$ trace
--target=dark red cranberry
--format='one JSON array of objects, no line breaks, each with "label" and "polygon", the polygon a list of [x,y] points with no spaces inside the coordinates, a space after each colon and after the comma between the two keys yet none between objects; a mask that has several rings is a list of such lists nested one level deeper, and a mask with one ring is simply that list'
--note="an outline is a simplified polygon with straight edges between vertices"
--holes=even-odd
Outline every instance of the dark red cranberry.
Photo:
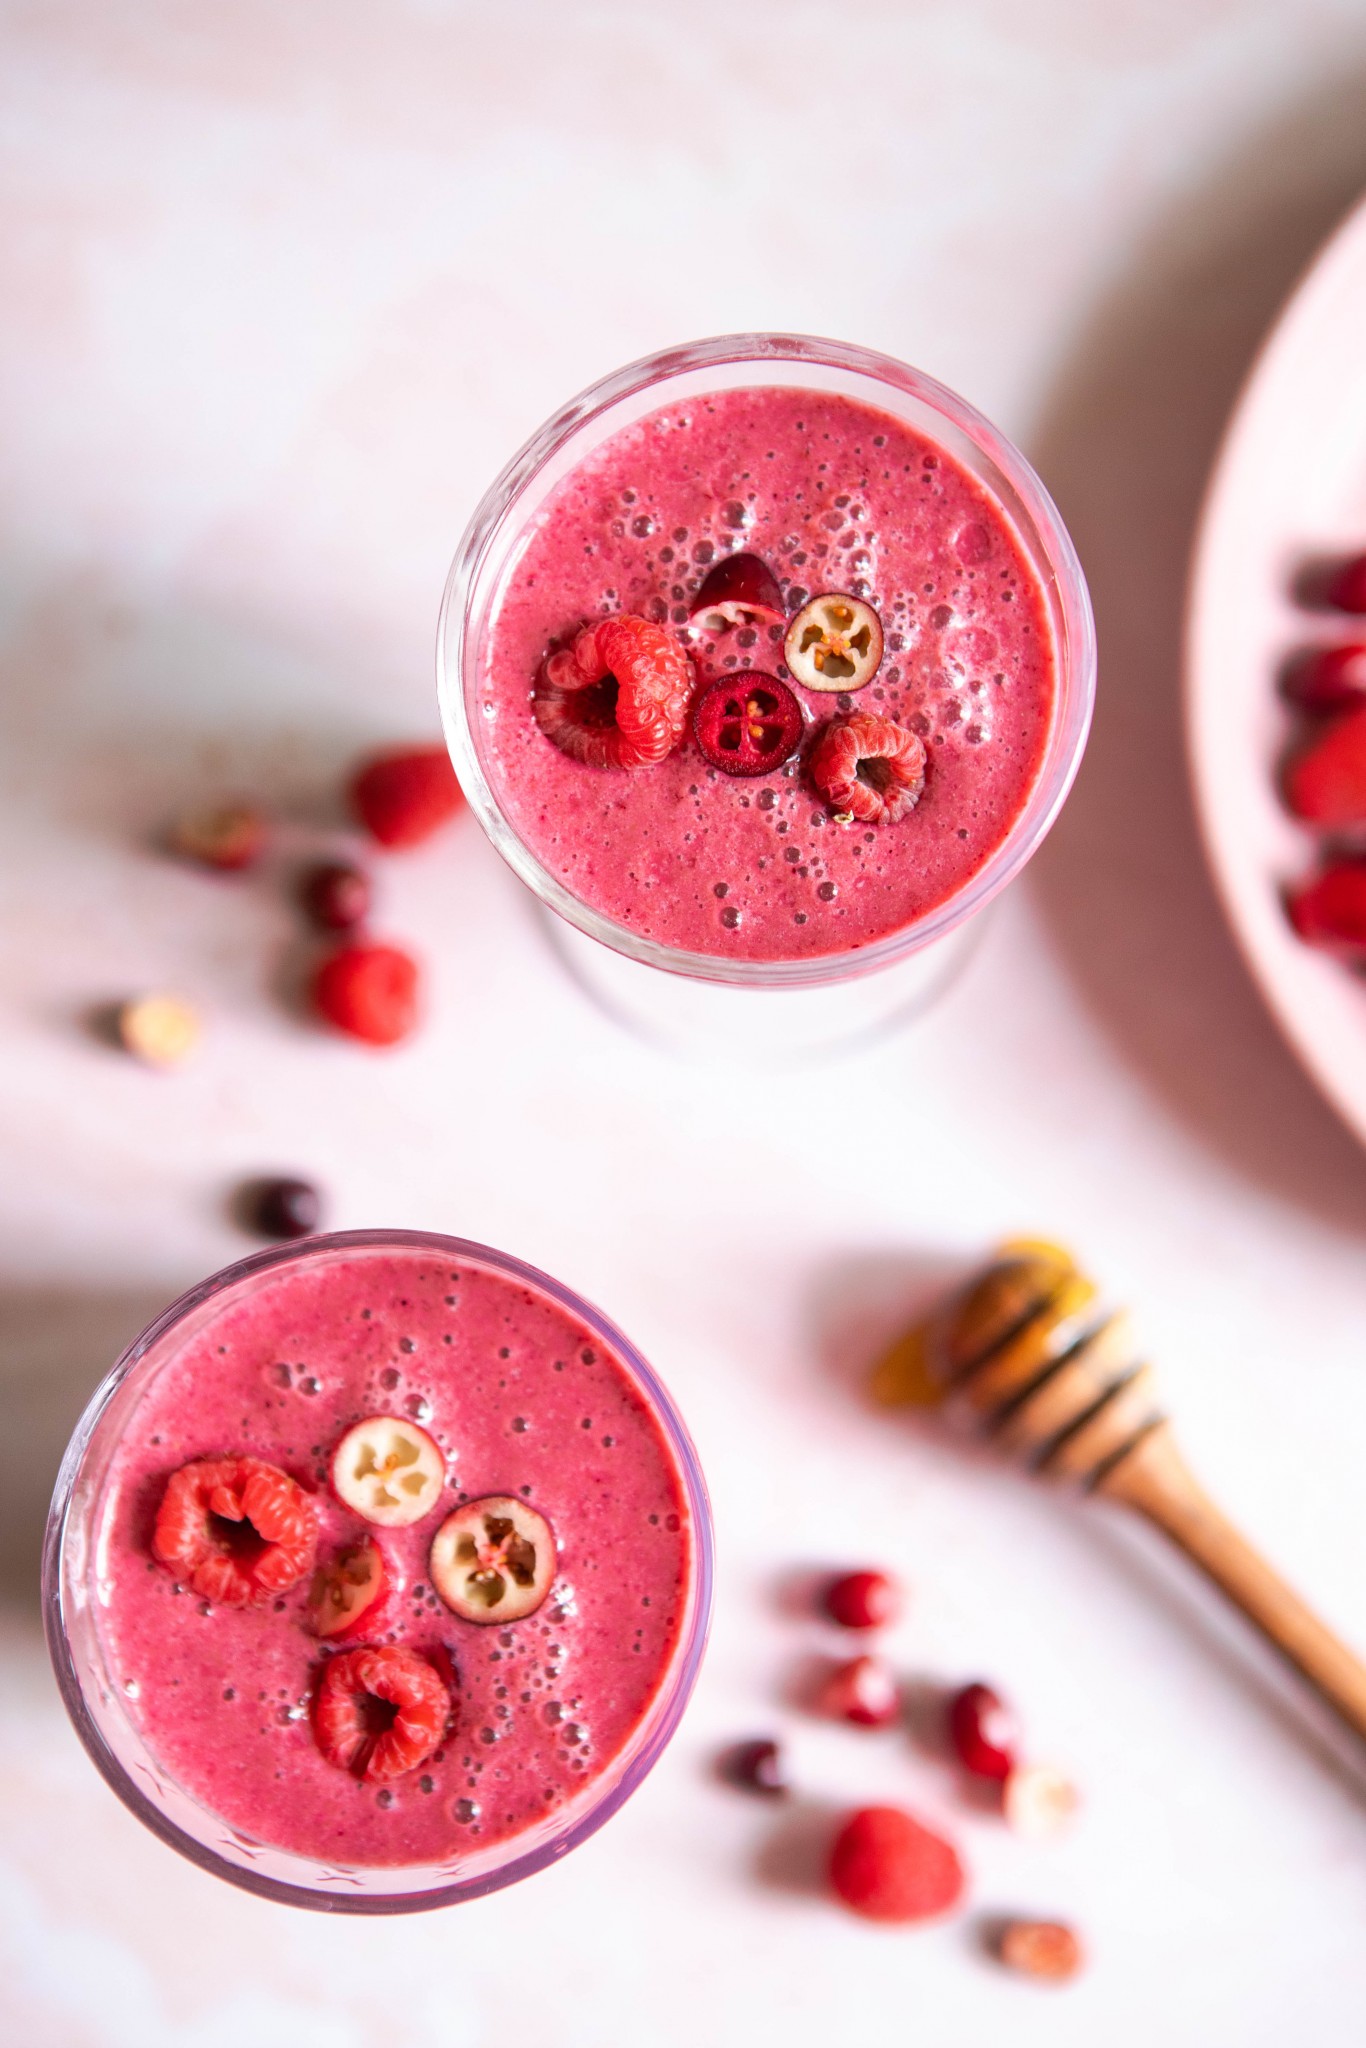
[{"label": "dark red cranberry", "polygon": [[1284,676],[1282,687],[1285,696],[1308,711],[1328,713],[1353,706],[1366,699],[1366,643],[1355,642],[1311,650],[1293,663]]},{"label": "dark red cranberry", "polygon": [[693,603],[689,622],[695,629],[718,634],[736,625],[782,625],[786,616],[777,578],[765,562],[755,554],[744,552],[722,558],[714,564],[702,582]]},{"label": "dark red cranberry", "polygon": [[1327,599],[1330,605],[1353,614],[1366,614],[1366,553],[1342,563],[1329,579],[1326,590]]},{"label": "dark red cranberry", "polygon": [[902,1594],[897,1582],[884,1573],[873,1570],[861,1570],[838,1577],[826,1589],[823,1602],[830,1617],[843,1627],[862,1630],[885,1626],[897,1618],[902,1608]]},{"label": "dark red cranberry", "polygon": [[293,1239],[310,1235],[318,1229],[322,1212],[321,1196],[315,1185],[301,1179],[281,1177],[260,1181],[247,1190],[244,1214],[251,1227],[261,1236],[276,1239]]},{"label": "dark red cranberry", "polygon": [[732,678],[725,678],[704,689],[693,710],[693,729],[700,750],[711,764],[732,777],[755,777],[773,772],[796,751],[802,736],[804,722],[801,707],[793,692],[777,679],[757,671],[744,671]]},{"label": "dark red cranberry", "polygon": [[949,1703],[948,1720],[951,1742],[958,1759],[971,1774],[987,1779],[1005,1781],[1014,1766],[1017,1731],[1013,1716],[993,1688],[976,1681],[959,1690]]},{"label": "dark red cranberry", "polygon": [[778,1744],[773,1740],[765,1738],[749,1740],[734,1745],[723,1753],[719,1761],[720,1774],[726,1781],[743,1789],[767,1797],[785,1796],[789,1789]]},{"label": "dark red cranberry", "polygon": [[324,863],[309,869],[302,879],[300,894],[304,909],[314,923],[328,930],[348,930],[363,922],[370,910],[372,895],[371,881],[364,871],[348,863]]},{"label": "dark red cranberry", "polygon": [[1366,952],[1366,860],[1340,860],[1286,892],[1286,910],[1298,935],[1309,944],[1358,953]]},{"label": "dark red cranberry", "polygon": [[828,1673],[817,1695],[816,1704],[819,1711],[831,1718],[869,1727],[885,1726],[897,1719],[901,1711],[900,1689],[889,1667],[878,1656],[862,1655],[835,1667]]}]

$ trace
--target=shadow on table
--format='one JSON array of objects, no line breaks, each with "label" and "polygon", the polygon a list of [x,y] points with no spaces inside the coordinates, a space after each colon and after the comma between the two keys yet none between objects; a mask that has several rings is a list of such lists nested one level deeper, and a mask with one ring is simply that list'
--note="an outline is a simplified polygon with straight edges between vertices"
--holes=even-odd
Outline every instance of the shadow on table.
[{"label": "shadow on table", "polygon": [[0,1608],[38,1619],[41,1545],[52,1489],[67,1439],[93,1389],[130,1340],[163,1308],[170,1290],[88,1293],[56,1287],[31,1289],[0,1283],[0,1398],[11,1455],[7,1458],[5,1487],[0,1488]]},{"label": "shadow on table", "polygon": [[1093,594],[1099,627],[1101,680],[1096,728],[1073,798],[1031,871],[1034,890],[1069,968],[1102,1024],[1172,1106],[1245,1175],[1351,1229],[1366,1230],[1366,1162],[1282,1045],[1235,951],[1208,880],[1189,795],[1181,722],[1181,627],[1188,559],[1201,497],[1225,421],[1261,337],[1318,244],[1366,186],[1366,74],[1342,78],[1269,123],[1162,219],[1080,337],[1035,434],[1031,451],[1076,541]]}]

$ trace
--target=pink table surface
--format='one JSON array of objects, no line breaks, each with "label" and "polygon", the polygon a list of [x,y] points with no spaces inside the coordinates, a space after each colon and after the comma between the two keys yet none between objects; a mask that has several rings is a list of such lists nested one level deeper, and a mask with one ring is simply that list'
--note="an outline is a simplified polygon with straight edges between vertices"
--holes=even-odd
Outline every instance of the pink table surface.
[{"label": "pink table surface", "polygon": [[[1188,809],[1178,723],[1179,612],[1191,521],[1220,425],[1257,336],[1320,235],[1366,182],[1366,12],[1344,0],[1054,0],[691,7],[390,4],[13,4],[0,8],[0,1045],[0,1359],[7,1438],[0,1512],[0,2017],[5,2035],[55,2048],[347,2048],[550,2041],[564,2048],[898,2039],[1257,2048],[1354,2039],[1366,1986],[1362,1810],[1247,1643],[1177,1569],[1112,1523],[870,1416],[850,1394],[857,1372],[930,1272],[1022,1227],[1065,1236],[1139,1316],[1195,1461],[1231,1508],[1342,1629],[1361,1642],[1364,1159],[1299,1073],[1265,1018],[1217,916]],[[1024,441],[1059,496],[1093,583],[1102,635],[1101,709],[1090,758],[1061,827],[938,1012],[851,1067],[875,1150],[828,1069],[752,1096],[616,1035],[561,975],[524,898],[473,830],[385,867],[383,922],[430,961],[433,1021],[412,1047],[374,1059],[299,1025],[283,1002],[301,954],[279,871],[223,886],[159,859],[149,842],[181,802],[237,783],[290,810],[296,846],[333,827],[339,769],[365,743],[434,731],[431,640],[446,561],[486,478],[553,404],[605,367],[672,339],[755,324],[834,331],[902,355],[959,387]],[[171,1291],[247,1248],[223,1212],[235,1178],[279,1166],[318,1176],[338,1225],[423,1224],[503,1243],[599,1299],[663,1370],[693,1424],[716,1496],[722,1569],[714,1648],[685,1730],[640,1798],[567,1866],[455,1915],[348,1926],[261,1906],[182,1865],[128,1819],[88,1766],[58,1708],[37,1634],[32,1557],[60,1441],[103,1365]],[[918,1679],[995,1678],[1019,1700],[1037,1751],[1074,1771],[1088,1804],[1067,1842],[1033,1847],[963,1810],[942,1770],[896,1736],[859,1740],[783,1703],[795,1666],[824,1640],[774,1594],[794,1564],[887,1561],[915,1590],[894,1655]],[[1073,1915],[1094,1951],[1086,1980],[1057,1995],[1008,1981],[979,1957],[971,1922],[890,1935],[841,1916],[811,1888],[811,1812],[869,1797],[905,1800],[958,1831],[980,1907]],[[182,988],[209,1019],[202,1056],[174,1078],[137,1070],[89,1032],[91,1007],[148,984]],[[779,1728],[812,1803],[786,1820],[709,1782],[716,1743]]]}]

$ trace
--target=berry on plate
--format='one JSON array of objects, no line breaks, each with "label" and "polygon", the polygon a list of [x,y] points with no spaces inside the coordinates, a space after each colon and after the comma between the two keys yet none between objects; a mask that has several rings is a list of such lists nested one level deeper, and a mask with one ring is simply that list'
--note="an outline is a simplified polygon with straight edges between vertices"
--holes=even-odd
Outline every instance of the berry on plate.
[{"label": "berry on plate", "polygon": [[383,1554],[375,1540],[367,1537],[343,1549],[316,1569],[309,1591],[307,1603],[310,1625],[320,1638],[339,1641],[375,1627],[390,1581]]},{"label": "berry on plate", "polygon": [[407,1647],[383,1646],[350,1650],[330,1658],[322,1668],[312,1706],[312,1725],[316,1744],[327,1761],[369,1782],[383,1782],[407,1773],[426,1760],[441,1743],[451,1715],[451,1697],[445,1684],[431,1662]]},{"label": "berry on plate", "polygon": [[317,1187],[308,1181],[291,1177],[277,1177],[249,1184],[242,1198],[242,1214],[254,1231],[264,1238],[290,1240],[313,1234],[319,1228],[322,1214],[322,1201]]},{"label": "berry on plate", "polygon": [[446,1481],[446,1461],[440,1448],[428,1433],[411,1421],[386,1415],[373,1415],[352,1426],[339,1441],[332,1456],[331,1479],[334,1491],[343,1504],[373,1526],[405,1527],[423,1518],[435,1506]]},{"label": "berry on plate", "polygon": [[300,882],[300,900],[307,915],[314,924],[326,930],[350,930],[364,921],[370,910],[372,891],[369,876],[361,869],[345,861],[318,864],[306,871]]},{"label": "berry on plate", "polygon": [[886,1726],[898,1717],[901,1707],[900,1691],[891,1670],[881,1658],[864,1654],[839,1665],[828,1674],[818,1692],[816,1703],[819,1711],[831,1718],[862,1726]]},{"label": "berry on plate", "polygon": [[221,871],[240,871],[255,862],[264,848],[268,830],[267,821],[261,810],[243,803],[194,809],[181,815],[170,829],[169,842],[171,850],[182,857]]},{"label": "berry on plate", "polygon": [[1285,696],[1308,711],[1327,713],[1351,708],[1366,702],[1366,642],[1361,641],[1313,649],[1300,657],[1284,674],[1282,689]]},{"label": "berry on plate", "polygon": [[1366,704],[1335,719],[1291,760],[1285,774],[1284,786],[1287,803],[1294,814],[1309,823],[1333,829],[1366,824]]},{"label": "berry on plate", "polygon": [[1073,1929],[1063,1923],[1010,1918],[998,1931],[994,1945],[997,1956],[1005,1966],[1022,1974],[1045,1981],[1061,1982],[1073,1978],[1083,1966],[1084,1959],[1082,1947]]},{"label": "berry on plate", "polygon": [[1366,860],[1338,860],[1308,881],[1298,884],[1287,893],[1286,906],[1292,925],[1303,940],[1310,944],[1332,950],[1356,953],[1366,952]]},{"label": "berry on plate", "polygon": [[944,1914],[959,1903],[965,1887],[965,1873],[954,1846],[899,1808],[878,1806],[857,1810],[845,1821],[835,1839],[830,1856],[830,1881],[838,1897],[852,1910],[868,1918],[889,1923],[908,1923]]},{"label": "berry on plate", "polygon": [[123,1003],[117,1013],[117,1033],[126,1050],[147,1065],[167,1070],[181,1064],[197,1045],[201,1032],[199,1015],[191,1006],[179,998],[169,995],[149,994]]},{"label": "berry on plate", "polygon": [[877,825],[896,823],[914,809],[923,791],[926,773],[926,748],[918,736],[886,716],[858,710],[829,723],[819,735],[811,751],[809,766],[812,781],[837,817]]},{"label": "berry on plate", "polygon": [[783,1797],[789,1790],[778,1743],[770,1738],[756,1738],[737,1743],[723,1753],[719,1761],[719,1770],[726,1781],[740,1788],[765,1797]]},{"label": "berry on plate", "polygon": [[170,1475],[158,1510],[151,1542],[154,1556],[202,1598],[223,1606],[254,1605],[293,1586],[311,1567],[318,1537],[314,1503],[298,1484],[275,1466],[253,1457],[194,1460]]},{"label": "berry on plate", "polygon": [[1329,579],[1326,592],[1328,603],[1341,610],[1354,614],[1366,614],[1366,553],[1342,563]]},{"label": "berry on plate", "polygon": [[556,1575],[556,1543],[548,1521],[524,1500],[494,1494],[465,1503],[446,1518],[434,1536],[429,1559],[430,1580],[443,1602],[461,1618],[483,1624],[507,1623],[525,1618],[541,1606]]},{"label": "berry on plate", "polygon": [[661,763],[683,737],[693,679],[692,666],[676,638],[666,628],[628,613],[583,626],[571,644],[548,655],[536,680],[531,707],[541,731],[563,752],[585,765],[606,769],[639,769]]},{"label": "berry on plate", "polygon": [[792,691],[779,680],[757,671],[746,671],[714,683],[702,692],[693,709],[693,728],[698,747],[710,764],[733,777],[751,777],[769,774],[783,764],[799,746],[804,726],[802,708]]},{"label": "berry on plate", "polygon": [[1014,1767],[1018,1733],[1014,1718],[994,1689],[979,1681],[966,1685],[953,1695],[948,1708],[948,1725],[952,1747],[962,1766],[976,1777],[1005,1781]]},{"label": "berry on plate", "polygon": [[702,581],[694,600],[689,622],[695,630],[718,635],[733,627],[783,625],[786,615],[780,587],[773,572],[761,557],[744,551],[716,561]]},{"label": "berry on plate", "polygon": [[350,791],[352,804],[363,826],[380,845],[395,850],[410,848],[426,840],[459,811],[464,799],[445,747],[426,747],[389,751],[366,760],[353,778]]},{"label": "berry on plate", "polygon": [[898,1619],[903,1603],[900,1585],[886,1573],[874,1570],[860,1570],[841,1575],[829,1583],[824,1592],[823,1603],[830,1618],[844,1628],[863,1630],[885,1626]]},{"label": "berry on plate", "polygon": [[350,944],[339,949],[322,962],[313,977],[312,998],[317,1012],[337,1029],[374,1047],[398,1044],[414,1030],[418,1021],[420,972],[413,957],[396,946],[381,944]]},{"label": "berry on plate", "polygon": [[846,593],[826,593],[810,599],[795,615],[785,635],[784,653],[787,666],[799,684],[813,691],[843,693],[858,691],[873,679],[883,657],[883,631],[877,612],[863,600]]},{"label": "berry on plate", "polygon": [[1037,1764],[1012,1768],[1004,1782],[1003,1810],[1006,1821],[1013,1831],[1026,1837],[1043,1838],[1058,1833],[1072,1820],[1080,1802],[1077,1790],[1063,1774],[1051,1766]]}]

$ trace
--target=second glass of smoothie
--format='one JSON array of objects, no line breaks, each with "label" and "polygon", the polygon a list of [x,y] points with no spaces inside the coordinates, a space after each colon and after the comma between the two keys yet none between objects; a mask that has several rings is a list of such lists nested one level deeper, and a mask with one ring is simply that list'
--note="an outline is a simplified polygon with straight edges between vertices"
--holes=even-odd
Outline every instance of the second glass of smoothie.
[{"label": "second glass of smoothie", "polygon": [[[635,363],[582,394],[528,443],[483,499],[450,575],[440,633],[440,692],[452,753],[473,808],[504,857],[551,911],[574,967],[606,1004],[650,1032],[701,1046],[731,1044],[743,1019],[799,1051],[854,1035],[920,1003],[942,980],[969,920],[1020,871],[1062,805],[1085,743],[1094,691],[1095,651],[1089,601],[1072,546],[1048,495],[1021,455],[962,399],[901,363],[844,344],[783,335],[736,335],[695,344]],[[632,651],[631,631],[681,679],[666,740],[635,749],[627,693],[611,676],[580,696],[581,677]],[[849,601],[855,641],[823,672],[802,654],[802,625],[825,599]],[[761,749],[787,715],[768,766],[711,745],[731,690]],[[557,729],[560,704],[584,722],[616,718],[628,744]],[[903,801],[887,805],[889,746],[917,768]],[[847,785],[831,779],[832,748],[856,762]]]}]

